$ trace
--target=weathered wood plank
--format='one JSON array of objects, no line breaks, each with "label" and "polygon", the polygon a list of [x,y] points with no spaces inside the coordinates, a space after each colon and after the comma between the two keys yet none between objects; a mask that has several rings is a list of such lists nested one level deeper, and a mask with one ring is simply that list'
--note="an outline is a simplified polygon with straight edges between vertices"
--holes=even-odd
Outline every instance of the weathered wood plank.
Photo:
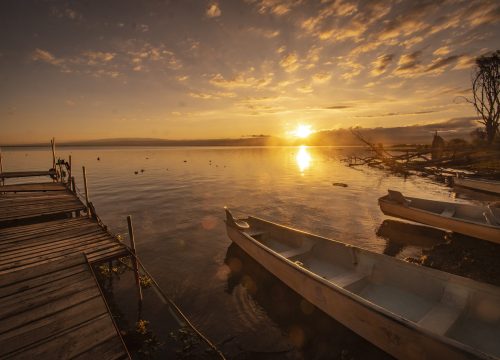
[{"label": "weathered wood plank", "polygon": [[[1,308],[14,308],[20,304],[30,301],[38,301],[61,289],[68,289],[78,284],[84,283],[84,282],[89,280],[89,275],[88,271],[82,271],[75,274],[59,279],[57,282],[53,281],[39,286],[31,287],[18,293],[0,299],[0,314],[2,313]],[[58,273],[66,273],[66,271],[61,271]]]},{"label": "weathered wood plank", "polygon": [[21,293],[25,291],[54,282],[55,282],[78,273],[83,272],[88,270],[87,264],[80,264],[78,265],[69,267],[64,269],[64,271],[57,271],[48,273],[34,278],[30,278],[23,280],[1,287],[0,288],[0,299],[17,293]]},{"label": "weathered wood plank", "polygon": [[81,254],[76,255],[78,256],[68,257],[60,261],[48,264],[42,267],[36,268],[27,269],[22,271],[17,271],[14,273],[0,277],[0,287],[6,286],[45,275],[46,274],[50,274],[66,268],[83,264],[86,264],[85,257]]},{"label": "weathered wood plank", "polygon": [[0,321],[0,333],[3,333],[44,317],[46,317],[59,312],[65,309],[82,303],[92,298],[100,296],[99,290],[95,286],[79,292],[76,292],[67,296],[57,299],[53,301],[44,303],[37,307],[29,309],[29,311],[22,312],[9,317],[5,320]]},{"label": "weathered wood plank", "polygon": [[95,220],[89,218],[85,216],[79,217],[62,219],[50,221],[31,224],[25,225],[19,225],[11,227],[0,228],[0,239],[7,239],[11,237],[35,235],[41,232],[50,231],[58,231],[61,229],[71,228],[74,226],[76,227],[82,224],[92,223],[96,224]]},{"label": "weathered wood plank", "polygon": [[116,331],[108,314],[104,314],[68,331],[62,336],[55,337],[29,348],[22,349],[21,353],[12,355],[6,358],[13,359],[40,358],[51,358],[60,359],[64,358],[68,359],[88,351],[97,345],[116,336]]},{"label": "weathered wood plank", "polygon": [[88,251],[90,253],[96,252],[98,250],[103,250],[117,245],[106,240],[103,240],[98,242],[87,244],[80,246],[75,246],[65,250],[40,256],[36,256],[31,258],[26,259],[22,259],[18,261],[14,261],[6,263],[0,265],[0,274],[13,271],[18,268],[20,269],[25,268],[29,266],[34,266],[40,263],[45,263],[49,261],[58,260],[65,257],[75,254]]},{"label": "weathered wood plank", "polygon": [[49,176],[55,176],[56,173],[55,170],[47,170],[43,171],[28,171],[8,172],[4,172],[0,173],[0,178],[5,178],[3,179],[10,178],[28,177]]},{"label": "weathered wood plank", "polygon": [[116,245],[115,247],[99,251],[88,252],[87,255],[89,262],[93,263],[99,261],[118,256],[125,256],[130,255],[130,254],[126,248],[125,248],[121,245]]},{"label": "weathered wood plank", "polygon": [[94,234],[90,234],[86,237],[82,238],[77,238],[73,241],[65,242],[61,244],[57,242],[51,246],[36,250],[37,251],[31,251],[25,249],[21,252],[13,252],[6,254],[0,254],[0,266],[8,263],[21,261],[26,259],[30,259],[36,257],[42,257],[50,254],[63,252],[63,251],[77,247],[80,249],[85,247],[86,249],[90,245],[97,246],[100,244],[105,244],[109,243],[109,237],[107,234],[98,233]]},{"label": "weathered wood plank", "polygon": [[51,283],[43,297],[28,297],[17,302],[8,304],[11,306],[5,307],[0,307],[0,320],[3,322],[10,322],[9,318],[22,314],[28,311],[30,313],[38,308],[51,303],[57,300],[81,293],[87,290],[97,290],[94,282],[87,271],[85,278],[77,283],[74,283],[64,287],[58,288],[56,283]]},{"label": "weathered wood plank", "polygon": [[89,227],[76,230],[75,231],[67,230],[63,232],[59,232],[52,234],[46,234],[37,238],[35,237],[18,239],[8,240],[4,241],[0,239],[0,259],[9,252],[31,248],[35,251],[52,243],[70,240],[91,235],[98,235],[103,234],[102,230],[95,226],[89,226]]},{"label": "weathered wood plank", "polygon": [[[95,297],[76,305],[62,310],[59,312],[26,324],[22,327],[18,327],[0,335],[0,356],[5,355],[28,346],[55,336],[69,328],[77,326],[96,317],[108,313],[104,305],[103,300],[99,297]],[[120,351],[123,353],[123,346]],[[118,343],[121,345],[118,338]],[[102,358],[98,356],[95,358]]]},{"label": "weathered wood plank", "polygon": [[80,204],[74,204],[72,205],[61,206],[55,207],[49,207],[38,209],[34,209],[22,211],[17,212],[13,214],[11,213],[5,213],[0,216],[0,221],[10,221],[20,219],[39,217],[47,215],[52,215],[64,213],[70,213],[74,211],[81,211],[86,208]]},{"label": "weathered wood plank", "polygon": [[64,191],[68,188],[63,184],[59,182],[45,182],[43,183],[38,183],[16,184],[12,184],[0,186],[0,192],[25,192],[46,191]]}]

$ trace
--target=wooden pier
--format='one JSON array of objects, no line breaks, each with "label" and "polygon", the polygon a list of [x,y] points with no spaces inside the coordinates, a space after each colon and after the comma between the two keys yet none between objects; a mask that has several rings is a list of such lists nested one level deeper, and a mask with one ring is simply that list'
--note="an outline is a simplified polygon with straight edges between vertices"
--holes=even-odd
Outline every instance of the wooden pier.
[{"label": "wooden pier", "polygon": [[130,254],[128,248],[108,232],[95,213],[92,204],[80,201],[70,175],[65,182],[61,173],[55,169],[55,158],[54,168],[48,171],[37,171],[9,173],[0,172],[0,180],[31,176],[50,176],[49,181],[29,184],[11,184],[0,186],[0,359],[24,359],[28,358],[47,359],[126,359],[130,357],[103,297],[91,267],[92,263]]}]

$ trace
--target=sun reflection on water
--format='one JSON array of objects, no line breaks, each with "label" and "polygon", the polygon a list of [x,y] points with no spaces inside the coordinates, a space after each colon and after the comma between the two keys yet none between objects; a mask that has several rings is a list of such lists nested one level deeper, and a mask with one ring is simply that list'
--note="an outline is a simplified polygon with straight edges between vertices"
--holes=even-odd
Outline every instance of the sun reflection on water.
[{"label": "sun reflection on water", "polygon": [[296,161],[300,171],[302,173],[307,169],[310,167],[312,158],[308,150],[308,146],[304,145],[301,145],[298,152],[296,156]]}]

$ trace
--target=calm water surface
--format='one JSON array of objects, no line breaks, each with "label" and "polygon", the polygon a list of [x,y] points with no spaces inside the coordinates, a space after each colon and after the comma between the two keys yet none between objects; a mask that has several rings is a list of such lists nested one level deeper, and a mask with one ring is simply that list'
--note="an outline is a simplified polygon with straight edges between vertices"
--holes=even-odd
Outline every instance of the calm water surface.
[{"label": "calm water surface", "polygon": [[[349,168],[339,160],[362,150],[355,148],[314,147],[254,148],[125,148],[58,148],[58,155],[66,159],[71,153],[78,187],[82,189],[81,165],[85,165],[87,169],[90,197],[103,221],[116,233],[126,233],[126,215],[132,215],[135,229],[138,252],[146,266],[160,284],[203,331],[216,342],[230,341],[237,344],[238,348],[266,352],[277,351],[289,341],[287,329],[273,321],[269,313],[249,295],[247,286],[227,286],[231,271],[224,262],[231,243],[225,233],[223,205],[228,205],[237,214],[251,214],[378,252],[385,252],[388,241],[375,235],[385,218],[379,209],[377,199],[386,193],[388,188],[399,190],[410,196],[418,196],[450,201],[468,201],[459,199],[445,186],[423,178],[411,177],[406,179],[369,168]],[[4,171],[51,168],[51,155],[48,149],[21,149],[4,151]],[[418,255],[419,246],[409,246],[399,256]],[[333,186],[332,183],[346,183],[348,187]],[[267,289],[260,289],[260,294],[266,297]],[[267,300],[274,301],[270,290]]]}]

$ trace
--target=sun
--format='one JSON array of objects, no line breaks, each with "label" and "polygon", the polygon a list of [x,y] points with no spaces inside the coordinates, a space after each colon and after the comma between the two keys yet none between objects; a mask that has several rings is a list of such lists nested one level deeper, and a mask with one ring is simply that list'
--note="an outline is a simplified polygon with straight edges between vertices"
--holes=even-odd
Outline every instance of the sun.
[{"label": "sun", "polygon": [[298,125],[296,129],[292,132],[294,136],[298,137],[299,138],[307,138],[313,131],[311,126],[309,125]]}]

